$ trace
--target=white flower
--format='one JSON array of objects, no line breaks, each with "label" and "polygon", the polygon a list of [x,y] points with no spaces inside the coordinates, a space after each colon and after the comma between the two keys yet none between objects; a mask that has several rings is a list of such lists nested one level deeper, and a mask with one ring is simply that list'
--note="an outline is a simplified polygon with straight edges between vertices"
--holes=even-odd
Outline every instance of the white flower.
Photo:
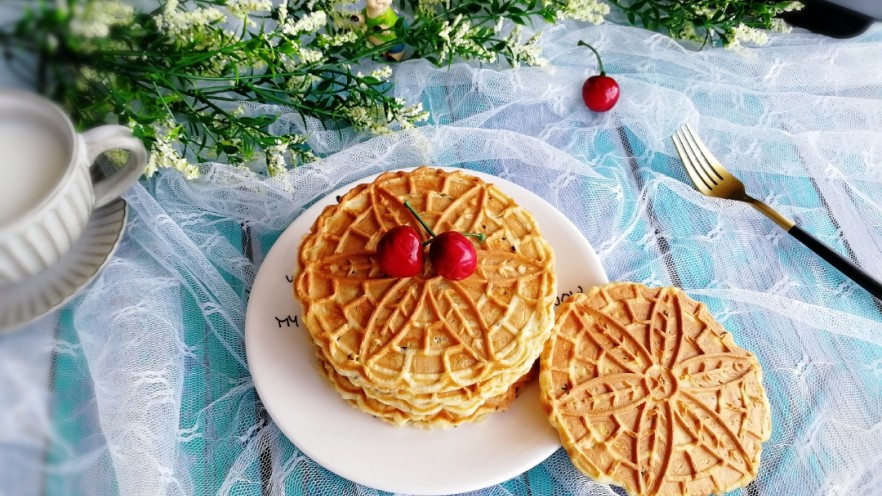
[{"label": "white flower", "polygon": [[433,14],[440,10],[450,10],[450,4],[449,0],[420,0],[418,3],[419,12],[425,15],[428,14]]},{"label": "white flower", "polygon": [[458,53],[468,54],[477,59],[491,62],[496,60],[496,54],[490,51],[473,40],[478,36],[480,28],[472,28],[470,21],[464,20],[462,15],[458,15],[451,21],[445,22],[438,35],[443,42],[440,49],[440,57],[444,59],[448,58],[451,54]]},{"label": "white flower", "polygon": [[[548,66],[548,61],[542,55],[542,50],[538,45],[542,32],[536,32],[524,45],[513,44],[510,46],[513,57],[513,65],[517,66],[519,62],[523,62],[529,65],[544,67]],[[520,32],[517,33],[519,38]]]},{"label": "white flower", "polygon": [[134,7],[123,4],[118,0],[95,0],[90,2],[74,2],[70,26],[71,33],[86,38],[102,38],[108,36],[112,27],[132,23],[134,15]]},{"label": "white flower", "polygon": [[771,22],[770,30],[774,32],[784,33],[788,33],[792,31],[792,27],[785,21],[779,18],[773,18]]},{"label": "white flower", "polygon": [[702,16],[708,18],[713,18],[717,11],[707,6],[703,5],[694,9],[693,13],[697,16]]},{"label": "white flower", "polygon": [[414,123],[425,121],[430,117],[430,113],[424,110],[421,103],[417,103],[416,105],[404,107],[400,109],[394,119],[400,124],[402,129],[409,129],[414,127]]},{"label": "white flower", "polygon": [[299,53],[301,60],[304,64],[310,64],[319,62],[323,61],[325,57],[323,53],[319,51],[306,48],[301,48]]},{"label": "white flower", "polygon": [[283,22],[287,19],[288,15],[288,0],[282,0],[278,8],[278,19]]},{"label": "white flower", "polygon": [[505,17],[500,17],[494,27],[494,33],[498,33],[497,34],[501,32],[504,26]]},{"label": "white flower", "polygon": [[288,150],[288,143],[283,142],[270,147],[266,150],[267,162],[267,174],[270,176],[275,176],[284,173],[287,169],[286,164],[285,155]]},{"label": "white flower", "polygon": [[686,21],[688,22],[684,22],[682,27],[679,31],[675,31],[670,34],[674,37],[685,40],[696,41],[701,41],[702,39],[698,34],[693,23]]},{"label": "white flower", "polygon": [[289,18],[283,19],[281,28],[282,32],[289,36],[296,36],[302,33],[314,33],[327,25],[327,14],[323,11],[316,11],[306,15],[292,24]]},{"label": "white flower", "polygon": [[793,1],[783,8],[783,12],[787,12],[800,10],[804,8],[804,4],[802,2],[798,1]]},{"label": "white flower", "polygon": [[594,24],[599,24],[603,22],[603,17],[610,12],[610,7],[599,0],[568,0],[563,8],[559,11],[558,18],[563,20],[568,18],[588,22]]},{"label": "white flower", "polygon": [[762,45],[768,43],[768,35],[763,31],[759,29],[749,27],[742,23],[741,23],[728,33],[729,40],[725,48],[733,49],[740,48],[744,42],[756,45]]},{"label": "white flower", "polygon": [[289,90],[293,91],[302,92],[309,88],[313,81],[312,77],[309,75],[302,76],[293,76],[289,77],[285,83],[285,87]]},{"label": "white flower", "polygon": [[259,12],[267,12],[272,10],[272,2],[269,0],[227,0],[225,5],[232,15],[238,18],[246,18],[249,14]]},{"label": "white flower", "polygon": [[199,48],[211,48],[211,45],[221,41],[218,36],[208,36],[208,27],[218,22],[226,19],[226,15],[215,7],[196,8],[189,10],[178,10],[178,0],[168,0],[160,14],[154,16],[154,20],[160,30],[164,30],[173,38],[177,38],[187,41],[194,41],[201,34],[203,43]]},{"label": "white flower", "polygon": [[102,80],[102,76],[92,67],[85,66],[79,69],[78,74],[75,80],[75,84],[77,88],[84,91],[88,89],[93,82],[97,82]]},{"label": "white flower", "polygon": [[169,168],[177,170],[183,174],[186,179],[196,179],[199,175],[199,170],[197,166],[188,162],[174,147],[172,143],[182,130],[179,126],[168,127],[165,132],[157,135],[155,143],[153,144],[147,166],[145,170],[145,176],[150,177],[154,174],[161,168]]},{"label": "white flower", "polygon": [[371,72],[370,76],[375,78],[381,81],[386,81],[392,76],[393,72],[391,67],[387,65],[387,66],[382,67]]},{"label": "white flower", "polygon": [[357,33],[353,31],[347,31],[330,36],[322,34],[318,38],[318,43],[324,47],[337,47],[357,41],[359,37]]}]

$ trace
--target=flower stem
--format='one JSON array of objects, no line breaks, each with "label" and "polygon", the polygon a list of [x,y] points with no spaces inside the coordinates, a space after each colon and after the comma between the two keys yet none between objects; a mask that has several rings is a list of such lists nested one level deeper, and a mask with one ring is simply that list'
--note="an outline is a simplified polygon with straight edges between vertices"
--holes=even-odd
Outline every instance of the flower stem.
[{"label": "flower stem", "polygon": [[605,72],[603,66],[601,58],[597,50],[593,48],[590,44],[585,43],[584,41],[580,40],[577,45],[586,47],[590,49],[594,54],[596,56],[600,72],[600,76],[605,76]]},{"label": "flower stem", "polygon": [[[436,235],[428,226],[414,209],[410,205],[406,200],[403,205],[414,215],[417,220],[421,225],[429,234],[433,239]],[[424,242],[424,245],[428,243],[430,241]]]}]

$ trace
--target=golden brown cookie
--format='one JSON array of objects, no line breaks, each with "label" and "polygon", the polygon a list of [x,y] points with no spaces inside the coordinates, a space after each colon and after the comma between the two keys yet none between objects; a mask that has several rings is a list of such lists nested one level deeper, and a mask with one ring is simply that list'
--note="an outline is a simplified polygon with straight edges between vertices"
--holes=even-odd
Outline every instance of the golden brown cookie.
[{"label": "golden brown cookie", "polygon": [[756,477],[760,462],[761,445],[771,434],[770,409],[763,386],[761,367],[754,355],[736,345],[731,334],[712,318],[704,305],[691,299],[682,291],[672,287],[652,288],[633,283],[616,283],[593,288],[590,292],[569,299],[559,307],[554,332],[541,357],[540,378],[542,404],[575,466],[595,480],[621,486],[631,495],[694,495],[719,494],[747,484]]}]

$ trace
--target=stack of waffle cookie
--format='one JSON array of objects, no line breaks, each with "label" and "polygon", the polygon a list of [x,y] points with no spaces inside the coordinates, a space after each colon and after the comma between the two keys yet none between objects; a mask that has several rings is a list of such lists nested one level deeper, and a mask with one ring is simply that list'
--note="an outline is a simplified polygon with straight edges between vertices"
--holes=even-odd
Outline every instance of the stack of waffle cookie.
[{"label": "stack of waffle cookie", "polygon": [[[553,328],[556,285],[552,247],[541,235],[533,216],[496,187],[468,174],[424,167],[415,170],[384,173],[371,183],[359,185],[323,211],[300,246],[294,293],[303,306],[304,321],[315,346],[319,369],[341,396],[358,409],[396,425],[410,424],[425,427],[447,427],[477,420],[489,413],[506,409],[525,383]],[[462,281],[441,278],[427,261],[421,273],[409,278],[389,278],[379,267],[375,251],[382,234],[399,225],[413,225],[428,241],[428,235],[404,205],[407,200],[435,233],[451,231],[484,233],[484,243],[474,242],[479,258],[476,272]]]}]

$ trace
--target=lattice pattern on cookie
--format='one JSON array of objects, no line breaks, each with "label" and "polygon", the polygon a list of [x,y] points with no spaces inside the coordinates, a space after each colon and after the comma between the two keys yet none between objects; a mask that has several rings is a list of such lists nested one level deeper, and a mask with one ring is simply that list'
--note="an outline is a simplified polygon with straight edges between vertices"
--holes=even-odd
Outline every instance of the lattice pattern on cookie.
[{"label": "lattice pattern on cookie", "polygon": [[[300,247],[300,269],[294,289],[304,308],[304,319],[313,339],[335,369],[358,385],[392,393],[402,389],[420,394],[456,390],[488,379],[510,369],[518,369],[537,358],[553,324],[555,280],[551,247],[542,237],[532,216],[496,187],[467,174],[421,168],[410,173],[398,172],[384,174],[371,184],[357,187],[323,212]],[[486,233],[487,241],[477,245],[479,264],[477,272],[466,280],[455,282],[438,277],[427,263],[422,273],[410,279],[385,278],[374,257],[375,248],[383,233],[397,225],[409,224],[428,237],[403,204],[407,200],[436,232],[452,230]]]},{"label": "lattice pattern on cookie", "polygon": [[742,486],[757,476],[762,442],[768,439],[771,431],[769,408],[762,382],[761,368],[754,355],[738,347],[728,332],[710,316],[705,307],[674,288],[652,288],[630,283],[618,283],[596,288],[559,306],[555,332],[542,355],[540,380],[544,405],[575,465],[595,479],[623,486],[631,495],[671,495],[719,493]]}]

